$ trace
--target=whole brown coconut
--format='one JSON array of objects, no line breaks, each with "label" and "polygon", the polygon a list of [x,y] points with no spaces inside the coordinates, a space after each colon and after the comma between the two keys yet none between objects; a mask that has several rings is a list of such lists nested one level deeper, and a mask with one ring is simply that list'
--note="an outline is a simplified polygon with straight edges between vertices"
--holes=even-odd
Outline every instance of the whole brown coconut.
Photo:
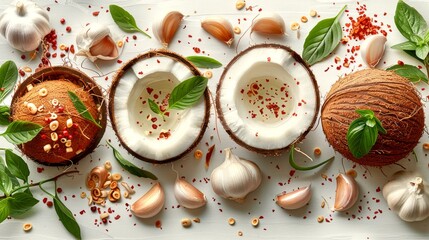
[{"label": "whole brown coconut", "polygon": [[[39,124],[43,126],[42,131],[31,141],[24,144],[20,145],[22,152],[31,158],[43,164],[50,165],[64,165],[76,162],[94,149],[100,140],[105,130],[106,120],[106,106],[102,102],[101,92],[91,79],[79,71],[64,67],[55,67],[42,70],[29,77],[18,89],[13,98],[11,108],[11,117],[14,121],[18,120],[31,122]],[[102,128],[80,116],[69,96],[68,91],[74,92],[87,108],[89,113],[96,119],[101,119]],[[31,111],[32,104],[39,109],[37,112]],[[57,122],[58,128],[53,129]],[[100,112],[98,106],[102,106]]]},{"label": "whole brown coconut", "polygon": [[[342,78],[335,83],[328,94],[322,107],[321,118],[323,130],[326,135],[327,139],[334,149],[349,159],[363,165],[376,166],[382,166],[394,163],[399,160],[407,156],[417,144],[424,130],[424,114],[421,100],[413,85],[405,78],[400,76],[393,72],[374,69],[366,69],[351,74]],[[388,134],[379,134],[376,143],[368,154],[361,158],[356,159],[349,150],[346,137],[348,129],[352,121],[360,117],[355,111],[358,109],[368,109],[373,111],[386,130]]]}]

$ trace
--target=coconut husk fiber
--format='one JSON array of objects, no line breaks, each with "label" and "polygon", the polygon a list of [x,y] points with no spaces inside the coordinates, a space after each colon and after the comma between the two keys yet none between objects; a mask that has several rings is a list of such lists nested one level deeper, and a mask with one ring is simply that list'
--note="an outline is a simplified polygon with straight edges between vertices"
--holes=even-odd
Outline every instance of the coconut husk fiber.
[{"label": "coconut husk fiber", "polygon": [[[372,69],[366,69],[348,75],[338,80],[331,88],[322,107],[321,115],[322,127],[328,141],[336,151],[340,152],[345,157],[353,161],[363,165],[376,166],[382,166],[394,163],[409,155],[417,144],[423,133],[424,127],[424,112],[420,97],[412,83],[407,79],[398,75],[391,71]],[[368,109],[373,111],[388,133],[384,134],[379,133],[377,141],[369,153],[361,158],[356,159],[349,150],[346,137],[348,129],[352,121],[361,116],[354,111],[358,109]]]}]

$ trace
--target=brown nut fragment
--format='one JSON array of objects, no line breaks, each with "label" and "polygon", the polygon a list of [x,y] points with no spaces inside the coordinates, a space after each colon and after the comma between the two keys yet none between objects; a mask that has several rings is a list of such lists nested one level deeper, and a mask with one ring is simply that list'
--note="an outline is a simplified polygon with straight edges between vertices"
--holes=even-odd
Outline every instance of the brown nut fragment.
[{"label": "brown nut fragment", "polygon": [[308,18],[306,16],[302,16],[301,18],[301,22],[305,23],[308,22]]},{"label": "brown nut fragment", "polygon": [[[208,70],[204,72],[203,76],[207,78],[207,79],[211,79],[213,76],[213,75],[212,71]],[[195,150],[198,151],[202,151],[200,150]]]},{"label": "brown nut fragment", "polygon": [[429,150],[429,143],[423,143],[423,149],[425,150]]},{"label": "brown nut fragment", "polygon": [[252,218],[251,222],[252,226],[257,227],[259,224],[259,218]]},{"label": "brown nut fragment", "polygon": [[103,184],[103,188],[107,188],[111,186],[110,185],[112,181],[109,180],[107,181]]},{"label": "brown nut fragment", "polygon": [[120,181],[122,177],[121,174],[117,173],[115,173],[111,175],[111,180],[116,181]]},{"label": "brown nut fragment", "polygon": [[238,231],[237,235],[238,233],[238,236],[243,236],[243,232],[242,231]]},{"label": "brown nut fragment", "polygon": [[23,230],[26,232],[30,231],[32,228],[32,224],[30,223],[24,223],[23,226]]},{"label": "brown nut fragment", "polygon": [[355,178],[357,177],[357,172],[353,169],[351,169],[347,171],[346,174],[347,175],[352,177]]},{"label": "brown nut fragment", "polygon": [[317,15],[317,11],[312,9],[312,11],[311,9],[309,15],[312,17],[316,17]]},{"label": "brown nut fragment", "polygon": [[181,225],[186,228],[189,228],[192,224],[192,223],[191,219],[187,218],[183,218],[181,221]]},{"label": "brown nut fragment", "polygon": [[200,218],[196,217],[198,218],[194,218],[193,221],[193,222],[197,223],[200,223],[201,222]]},{"label": "brown nut fragment", "polygon": [[116,181],[111,181],[111,183],[109,185],[110,189],[116,189],[118,186],[118,182]]},{"label": "brown nut fragment", "polygon": [[236,9],[239,10],[243,9],[245,6],[245,1],[243,0],[238,0],[236,3]]},{"label": "brown nut fragment", "polygon": [[314,148],[313,153],[314,151],[314,155],[319,156],[321,155],[321,149],[319,147],[315,147],[317,148]]},{"label": "brown nut fragment", "polygon": [[204,153],[200,150],[196,150],[194,153],[194,155],[195,159],[200,160],[202,158],[203,154]]},{"label": "brown nut fragment", "polygon": [[292,22],[290,26],[291,30],[296,31],[294,30],[299,30],[300,28],[300,26],[298,22]]},{"label": "brown nut fragment", "polygon": [[111,163],[110,161],[106,161],[104,164],[104,168],[107,170],[110,170],[112,168]]},{"label": "brown nut fragment", "polygon": [[130,195],[128,191],[124,191],[123,195],[125,199],[126,198],[130,198]]},{"label": "brown nut fragment", "polygon": [[322,223],[324,221],[324,217],[322,216],[318,216],[317,218],[317,222]]},{"label": "brown nut fragment", "polygon": [[322,201],[321,204],[321,208],[324,208],[326,203],[324,202],[326,201]]},{"label": "brown nut fragment", "polygon": [[82,199],[86,198],[87,195],[86,192],[81,192],[80,196]]},{"label": "brown nut fragment", "polygon": [[93,198],[96,197],[97,197],[97,198],[101,196],[101,190],[98,188],[94,188],[91,190],[91,194]]},{"label": "brown nut fragment", "polygon": [[110,190],[109,195],[108,197],[109,201],[114,202],[118,201],[121,197],[121,194],[119,188],[117,188],[113,190]]},{"label": "brown nut fragment", "polygon": [[241,31],[240,27],[236,26],[233,28],[233,32],[236,34],[240,34],[241,32]]},{"label": "brown nut fragment", "polygon": [[235,223],[235,219],[233,218],[229,218],[228,221],[229,226],[230,225],[234,225]]}]

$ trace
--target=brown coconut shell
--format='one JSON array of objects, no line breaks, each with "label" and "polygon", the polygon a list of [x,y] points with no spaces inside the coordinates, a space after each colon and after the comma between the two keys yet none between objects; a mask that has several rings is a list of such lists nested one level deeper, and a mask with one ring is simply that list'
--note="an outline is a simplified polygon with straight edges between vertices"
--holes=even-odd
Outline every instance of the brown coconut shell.
[{"label": "brown coconut shell", "polygon": [[[348,75],[338,80],[331,88],[322,107],[321,118],[323,130],[326,135],[328,141],[336,151],[340,152],[345,157],[359,164],[373,166],[382,166],[394,163],[406,157],[414,148],[417,144],[423,133],[424,127],[424,112],[420,97],[412,83],[407,79],[398,75],[391,71],[372,69],[366,69]],[[386,130],[388,134],[379,134],[376,143],[368,154],[359,159],[355,158],[349,150],[346,137],[350,125],[352,121],[361,116],[354,111],[358,109],[368,109],[373,111]]]},{"label": "brown coconut shell", "polygon": [[167,57],[182,63],[190,69],[194,76],[202,76],[198,69],[190,62],[182,56],[176,53],[163,49],[153,50],[143,54],[137,56],[126,63],[117,71],[113,79],[109,95],[109,116],[111,120],[113,130],[115,131],[116,135],[124,148],[132,155],[137,158],[146,162],[157,164],[162,164],[167,163],[178,160],[183,157],[188,153],[192,151],[198,144],[201,140],[204,134],[208,124],[210,115],[210,99],[208,89],[205,90],[204,95],[205,108],[206,110],[202,127],[202,130],[196,138],[195,140],[186,151],[178,155],[162,161],[159,161],[147,158],[138,154],[123,141],[123,139],[118,131],[117,126],[115,119],[115,114],[114,107],[115,101],[116,89],[118,85],[126,71],[130,70],[133,65],[142,60],[152,58],[158,56]]},{"label": "brown coconut shell", "polygon": [[[28,121],[42,125],[43,129],[32,141],[19,145],[19,147],[23,153],[39,163],[56,166],[63,165],[69,165],[77,162],[95,149],[102,137],[105,131],[107,121],[107,110],[101,90],[93,80],[81,71],[69,67],[57,66],[42,69],[27,78],[24,82],[20,84],[12,99],[11,108],[11,116],[12,120]],[[52,115],[49,113],[56,113],[59,126],[55,132],[59,135],[64,135],[64,130],[66,130],[68,135],[72,135],[71,144],[73,152],[66,152],[66,146],[60,140],[54,142],[51,138],[51,132],[48,119]],[[101,128],[80,116],[68,95],[68,91],[75,92],[94,118],[99,120]],[[33,103],[38,107],[43,105],[44,109],[33,115],[29,111],[23,102]],[[70,117],[76,125],[67,129],[66,122]],[[39,90],[45,88],[49,93],[45,96],[39,96]],[[45,144],[50,144],[52,148],[48,153],[44,151]],[[56,99],[60,102],[58,106],[52,105],[52,99]],[[29,92],[26,87],[30,84],[34,87]],[[64,111],[59,111],[59,106],[63,107]]]}]

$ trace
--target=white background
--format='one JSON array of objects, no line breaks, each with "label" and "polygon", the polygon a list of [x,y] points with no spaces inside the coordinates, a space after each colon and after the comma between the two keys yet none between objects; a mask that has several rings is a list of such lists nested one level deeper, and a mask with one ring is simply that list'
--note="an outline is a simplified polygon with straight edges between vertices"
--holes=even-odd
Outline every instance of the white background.
[{"label": "white background", "polygon": [[[153,165],[134,158],[121,148],[109,123],[104,137],[96,151],[71,168],[80,170],[80,175],[62,178],[57,183],[63,190],[60,196],[75,215],[85,239],[256,239],[426,239],[429,234],[428,220],[417,223],[405,223],[389,210],[381,193],[377,189],[382,187],[392,173],[402,169],[398,164],[379,168],[356,166],[360,188],[359,199],[355,207],[344,213],[332,212],[328,206],[321,208],[321,203],[325,197],[329,206],[333,206],[335,191],[335,175],[353,167],[354,163],[336,154],[335,160],[323,168],[307,172],[296,172],[291,178],[287,152],[279,157],[267,158],[239,147],[228,137],[212,111],[209,126],[198,148],[207,151],[206,142],[216,146],[209,170],[205,170],[203,160],[197,162],[191,154],[173,164],[180,174],[190,181],[195,178],[195,185],[207,195],[208,203],[204,208],[196,210],[178,208],[172,191],[175,177],[170,164]],[[38,4],[44,8],[50,8],[51,23],[58,33],[58,44],[75,44],[75,35],[86,23],[95,22],[107,24],[113,32],[130,37],[120,58],[124,62],[148,50],[162,47],[155,38],[150,39],[136,32],[137,40],[132,39],[133,34],[121,32],[106,11],[109,4],[117,4],[129,11],[136,19],[138,25],[152,36],[152,25],[155,18],[170,10],[177,10],[188,16],[184,20],[169,49],[185,56],[195,55],[194,46],[226,65],[240,51],[256,43],[275,42],[290,46],[301,54],[304,40],[310,29],[321,19],[335,16],[342,7],[347,3],[350,16],[356,16],[357,1],[315,1],[311,0],[289,1],[265,1],[247,0],[247,6],[252,5],[253,11],[235,10],[235,0],[199,1],[156,1],[152,0],[142,1],[54,1],[38,0]],[[210,185],[203,180],[209,178],[211,171],[223,161],[224,157],[219,151],[226,147],[233,147],[236,154],[256,162],[263,172],[263,180],[260,188],[249,196],[243,205],[220,198],[213,192]],[[86,191],[84,180],[90,169],[103,164],[107,159],[113,163],[113,172],[120,171],[129,183],[135,185],[137,193],[130,200],[124,199],[117,203],[106,204],[115,211],[108,224],[95,225],[94,221],[99,218],[98,214],[92,213],[87,205],[87,200],[79,197],[81,191]],[[29,212],[20,218],[7,220],[0,224],[0,239],[43,239],[72,238],[59,221],[54,210],[41,202]],[[125,157],[137,165],[156,174],[166,193],[165,209],[155,217],[143,220],[130,215],[126,203],[131,204],[149,189],[152,182],[147,179],[140,179],[125,172],[116,164],[111,151],[104,143],[109,138]],[[388,32],[386,54],[377,68],[386,68],[400,60],[417,66],[418,62],[389,47],[405,40],[396,29],[393,22],[396,1],[359,1],[367,6],[367,15],[373,17],[376,13],[378,20],[392,26],[392,32]],[[357,56],[357,63],[339,71],[335,70],[334,56],[344,57],[348,47],[340,44],[331,57],[311,67],[317,78],[322,99],[339,76],[364,67],[357,67],[363,61]],[[244,33],[260,10],[280,13],[286,23],[287,35],[283,38],[270,39]],[[206,16],[221,15],[229,20],[233,26],[241,26],[243,38],[237,46],[238,35],[231,49],[217,41],[201,29],[200,22]],[[115,61],[97,62],[97,66],[79,57],[74,61],[70,54],[73,66],[92,76],[107,94],[115,71],[122,65]],[[286,211],[277,206],[273,200],[276,194],[311,184],[314,196],[308,206],[294,211]],[[326,159],[334,154],[319,125],[298,147],[312,156],[313,147],[321,147],[323,155],[315,160]],[[429,180],[427,157],[421,145],[428,140],[426,132],[415,149],[419,162],[411,155],[398,163],[410,170],[419,169]],[[21,52],[11,49],[4,38],[0,38],[0,64],[9,59],[15,61],[19,67],[29,66],[35,70],[39,60],[21,60]],[[28,160],[31,173],[30,179],[36,181],[54,176],[67,168],[42,166]],[[429,1],[406,1],[416,8],[429,20]],[[185,217],[199,217],[202,221],[188,229],[181,227],[180,220]],[[308,24],[301,23],[299,36],[288,27],[304,15],[309,18]],[[214,76],[209,82],[210,88],[214,92],[223,68],[213,70]],[[420,83],[416,85],[424,100],[428,94],[426,84]],[[48,196],[35,187],[32,192],[39,201]],[[33,230],[27,234],[22,231],[22,223],[33,223]],[[251,226],[250,219],[263,216],[257,229]],[[309,17],[309,9],[316,9],[320,15],[319,19]],[[318,223],[315,219],[321,214],[331,222]],[[62,65],[62,60],[58,57],[50,60],[53,65]],[[10,1],[0,0],[0,11],[7,7]],[[234,226],[229,226],[226,220],[233,216],[237,221]],[[341,19],[342,26],[349,21],[346,12]],[[162,230],[154,227],[157,220],[162,221]],[[1,138],[1,147],[13,147]],[[332,182],[322,179],[321,173],[328,175]],[[66,26],[72,26],[72,33],[66,33]],[[44,167],[43,173],[37,173],[37,167]],[[91,14],[95,11],[101,11],[97,18]],[[219,140],[214,129],[217,125],[220,136]],[[66,25],[60,24],[60,18],[65,18]],[[243,237],[238,237],[238,231],[243,231]],[[113,220],[118,213],[122,218]],[[103,76],[98,78],[94,70]],[[4,104],[11,103],[9,97]],[[52,184],[48,189],[53,190]],[[83,209],[86,213],[80,214]]]}]

